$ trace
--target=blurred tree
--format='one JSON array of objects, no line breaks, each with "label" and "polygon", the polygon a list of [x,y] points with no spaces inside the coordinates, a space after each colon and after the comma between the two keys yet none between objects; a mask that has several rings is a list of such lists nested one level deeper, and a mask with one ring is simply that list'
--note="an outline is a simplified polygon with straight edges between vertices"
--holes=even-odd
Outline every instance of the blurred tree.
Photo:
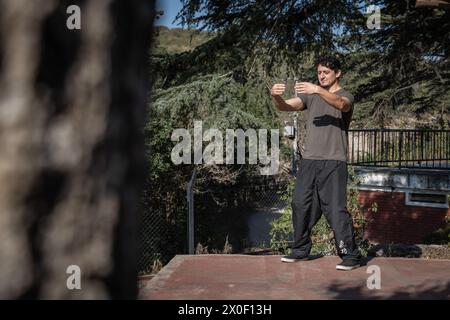
[{"label": "blurred tree", "polygon": [[[144,164],[144,147],[142,129],[149,90],[149,66],[148,51],[150,47],[154,9],[153,1],[141,0],[129,2],[116,0],[7,1],[0,1],[0,140],[2,147],[0,164],[0,298],[82,299],[91,298],[135,298],[137,294],[137,235]],[[68,5],[79,5],[81,9],[81,30],[68,30],[66,25]],[[66,285],[69,275],[65,272],[71,264],[81,268],[81,290],[69,290]]]}]

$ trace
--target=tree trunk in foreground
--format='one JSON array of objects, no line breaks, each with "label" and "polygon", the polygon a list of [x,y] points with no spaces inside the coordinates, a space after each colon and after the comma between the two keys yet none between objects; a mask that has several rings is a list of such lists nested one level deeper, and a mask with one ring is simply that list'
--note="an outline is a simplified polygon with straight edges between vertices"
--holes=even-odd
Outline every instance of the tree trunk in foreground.
[{"label": "tree trunk in foreground", "polygon": [[[140,214],[141,190],[144,177],[144,148],[142,129],[150,86],[149,51],[152,33],[154,6],[153,1],[138,0],[134,1],[107,0],[61,1],[0,0],[0,202],[0,299],[24,298],[29,299],[134,299],[137,294],[138,225]],[[66,23],[71,14],[65,11],[73,3],[81,8],[81,29],[68,30]],[[80,289],[71,290],[76,274],[69,266],[78,266],[81,273]]]}]

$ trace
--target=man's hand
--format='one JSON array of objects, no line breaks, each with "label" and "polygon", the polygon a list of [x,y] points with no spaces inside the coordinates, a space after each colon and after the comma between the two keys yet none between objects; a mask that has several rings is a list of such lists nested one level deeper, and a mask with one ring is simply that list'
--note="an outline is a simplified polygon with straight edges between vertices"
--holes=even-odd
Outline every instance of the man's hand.
[{"label": "man's hand", "polygon": [[318,93],[318,89],[319,89],[317,85],[307,82],[301,82],[296,84],[295,89],[296,93],[313,94]]},{"label": "man's hand", "polygon": [[278,84],[274,84],[272,88],[271,89],[271,93],[272,99],[273,101],[280,111],[300,111],[304,109],[304,106],[301,99],[297,97],[292,98],[285,101],[281,95],[285,92],[286,86],[285,84],[279,83]]},{"label": "man's hand", "polygon": [[286,87],[285,84],[274,84],[271,90],[271,94],[274,98],[274,96],[279,96],[283,94],[285,90]]}]

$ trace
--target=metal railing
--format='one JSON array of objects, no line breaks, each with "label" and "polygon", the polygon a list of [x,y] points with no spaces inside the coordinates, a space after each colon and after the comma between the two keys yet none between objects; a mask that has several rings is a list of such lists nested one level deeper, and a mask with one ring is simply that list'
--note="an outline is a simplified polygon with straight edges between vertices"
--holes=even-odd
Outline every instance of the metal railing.
[{"label": "metal railing", "polygon": [[404,168],[445,169],[450,169],[450,130],[429,130],[407,129],[355,129],[349,131],[349,164],[360,166],[371,166],[384,167],[386,166]]}]

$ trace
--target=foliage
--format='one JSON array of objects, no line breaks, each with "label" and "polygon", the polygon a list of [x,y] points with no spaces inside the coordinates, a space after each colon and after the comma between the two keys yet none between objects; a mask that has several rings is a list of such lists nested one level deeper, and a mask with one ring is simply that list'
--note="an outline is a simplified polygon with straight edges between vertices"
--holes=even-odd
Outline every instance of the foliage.
[{"label": "foliage", "polygon": [[169,54],[180,54],[180,53],[193,50],[200,45],[206,42],[216,35],[213,33],[201,32],[198,30],[189,30],[178,28],[172,29],[162,26],[154,28],[155,36],[155,40],[153,44],[152,55],[157,56]]},{"label": "foliage", "polygon": [[[192,138],[194,121],[201,120],[203,129],[216,128],[223,133],[228,129],[276,129],[281,127],[267,92],[266,83],[255,80],[242,84],[234,80],[231,75],[214,74],[196,78],[191,82],[168,88],[156,88],[153,95],[154,101],[148,113],[148,120],[144,129],[149,169],[150,174],[145,192],[145,210],[152,212],[162,211],[167,222],[167,238],[163,242],[169,243],[168,250],[178,252],[183,251],[186,231],[186,187],[193,170],[193,164],[173,165],[170,152],[176,143],[171,140],[172,131],[181,127],[190,131]],[[197,165],[198,175],[195,187],[196,197],[213,192],[219,188],[225,189],[234,186],[237,190],[242,182],[259,175],[258,167],[247,162],[243,165],[239,164],[222,166],[218,165]],[[213,226],[215,221],[220,220],[224,213],[218,209],[213,212],[206,205],[196,202],[196,235],[208,246],[217,247],[221,233],[212,239],[206,235],[210,230],[204,230],[208,226]],[[226,208],[226,201],[222,206]]]},{"label": "foliage", "polygon": [[[284,208],[279,218],[271,221],[270,238],[270,246],[274,251],[281,252],[286,252],[289,246],[289,242],[292,241],[293,234],[292,215],[292,211],[289,205],[288,207]],[[286,194],[281,198],[286,201],[291,204],[294,189],[295,185],[295,181],[291,181],[288,186]]]},{"label": "foliage", "polygon": [[428,236],[426,238],[424,241],[425,245],[426,244],[447,245],[450,246],[450,216],[446,216],[445,223],[442,227],[432,233]]},{"label": "foliage", "polygon": [[[222,250],[214,249],[212,249],[211,253],[214,254],[231,254],[232,252],[232,247],[228,240],[228,234],[225,241],[225,243]],[[208,246],[204,246],[199,242],[197,245],[196,249],[195,254],[209,254]]]},{"label": "foliage", "polygon": [[[204,29],[217,31],[220,36],[198,48],[197,52],[179,59],[187,66],[184,70],[194,74],[198,72],[195,66],[213,60],[216,69],[220,64],[223,72],[232,71],[236,77],[245,80],[250,77],[275,77],[281,73],[283,68],[298,76],[315,81],[314,77],[305,76],[310,68],[312,59],[320,53],[334,51],[340,55],[343,61],[344,80],[343,85],[355,94],[356,102],[354,127],[422,127],[443,128],[449,124],[448,112],[450,101],[450,10],[414,7],[415,1],[380,0],[376,1],[316,1],[296,0],[272,1],[258,0],[251,2],[236,0],[225,1],[217,0],[188,0],[179,15],[180,22],[193,26],[201,24]],[[381,29],[367,29],[366,21],[369,16],[365,12],[369,5],[378,5],[381,9]],[[183,69],[176,69],[177,73],[183,73]],[[195,62],[193,67],[187,61]]]},{"label": "foliage", "polygon": [[[301,53],[311,51],[317,52],[326,49],[336,49],[333,39],[335,28],[343,28],[343,31],[349,31],[349,27],[354,27],[348,22],[352,21],[362,25],[365,20],[355,1],[348,0],[328,1],[282,0],[256,0],[251,2],[238,0],[225,1],[219,0],[187,0],[178,17],[182,23],[194,26],[202,25],[201,29],[215,30],[225,33],[231,33],[235,36],[236,45],[246,45],[249,38],[252,49],[258,50],[261,43],[269,43],[273,49],[270,53],[275,56],[283,56],[291,58],[291,62],[296,62]],[[237,28],[245,31],[238,34],[232,32]]]}]

